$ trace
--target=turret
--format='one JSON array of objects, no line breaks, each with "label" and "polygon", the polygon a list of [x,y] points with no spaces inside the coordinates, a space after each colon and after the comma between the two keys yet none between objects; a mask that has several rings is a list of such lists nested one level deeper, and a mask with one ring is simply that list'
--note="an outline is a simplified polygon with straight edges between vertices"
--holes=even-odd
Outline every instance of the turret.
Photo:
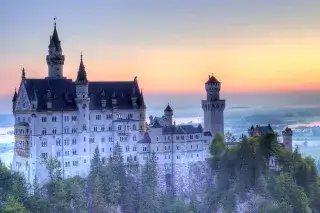
[{"label": "turret", "polygon": [[284,148],[291,152],[293,151],[292,148],[293,148],[292,144],[292,140],[293,132],[291,128],[287,127],[282,131],[283,141]]},{"label": "turret", "polygon": [[209,77],[205,84],[205,89],[207,93],[207,95],[206,100],[202,100],[201,102],[202,104],[202,108],[204,112],[204,130],[210,132],[214,138],[217,133],[224,135],[224,118],[225,100],[221,100],[220,98],[220,94],[221,84],[213,75],[209,76]]},{"label": "turret", "polygon": [[169,104],[168,104],[164,111],[164,114],[165,120],[168,126],[172,126],[173,116],[173,111]]},{"label": "turret", "polygon": [[12,106],[14,108],[12,108],[14,112],[15,107],[18,94],[17,93],[16,89],[15,89],[12,101]]},{"label": "turret", "polygon": [[47,63],[48,67],[48,78],[63,78],[63,67],[65,59],[64,55],[62,53],[61,42],[59,38],[56,26],[56,21],[54,24],[54,28],[52,36],[50,36],[50,39],[48,49],[48,54],[46,58]]}]

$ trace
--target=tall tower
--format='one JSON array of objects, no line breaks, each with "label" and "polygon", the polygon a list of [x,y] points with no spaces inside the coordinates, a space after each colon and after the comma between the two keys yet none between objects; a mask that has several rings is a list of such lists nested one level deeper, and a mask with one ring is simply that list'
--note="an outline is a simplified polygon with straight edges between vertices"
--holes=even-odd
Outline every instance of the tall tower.
[{"label": "tall tower", "polygon": [[[77,76],[75,83],[76,85],[76,102],[78,110],[77,120],[78,126],[78,140],[83,148],[80,152],[82,156],[87,156],[87,154],[90,150],[89,141],[90,126],[89,121],[89,108],[90,100],[88,92],[89,82],[87,78],[87,75],[83,62],[82,52],[81,54],[81,59]],[[90,159],[85,159],[89,162],[90,162]]]},{"label": "tall tower", "polygon": [[284,148],[291,152],[293,151],[292,148],[293,148],[292,145],[292,140],[293,132],[291,128],[287,127],[282,131],[283,141]]},{"label": "tall tower", "polygon": [[207,97],[206,100],[202,100],[202,108],[204,112],[204,130],[206,131],[210,131],[213,137],[218,133],[224,135],[224,118],[225,100],[221,100],[220,97],[220,93],[221,83],[212,75],[211,77],[209,74],[209,78],[208,80],[205,84],[205,88],[207,93]]},{"label": "tall tower", "polygon": [[64,55],[62,53],[61,42],[59,39],[58,33],[56,27],[56,21],[54,24],[54,29],[53,34],[54,35],[50,36],[50,42],[48,48],[49,49],[48,54],[46,57],[46,59],[48,67],[48,78],[63,78],[63,67],[65,59]]},{"label": "tall tower", "polygon": [[164,111],[164,116],[166,120],[166,122],[168,126],[172,126],[173,122],[173,111],[169,104],[168,104]]}]

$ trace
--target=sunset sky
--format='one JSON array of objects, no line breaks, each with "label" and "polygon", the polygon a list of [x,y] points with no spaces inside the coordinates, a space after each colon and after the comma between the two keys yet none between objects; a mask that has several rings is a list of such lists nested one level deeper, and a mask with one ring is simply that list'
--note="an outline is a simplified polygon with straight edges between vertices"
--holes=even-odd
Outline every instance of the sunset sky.
[{"label": "sunset sky", "polygon": [[53,17],[57,17],[57,26],[65,57],[64,76],[75,79],[82,49],[89,80],[133,80],[134,76],[138,76],[139,83],[146,93],[204,93],[204,83],[212,72],[223,84],[223,92],[259,92],[320,90],[320,1],[296,0],[283,1],[279,0],[242,0],[197,1],[181,0],[141,1],[137,0],[117,1],[91,1],[69,0],[42,1],[38,0],[19,1],[3,0],[0,9],[0,23],[1,28],[0,39],[1,49],[0,54],[1,74],[0,95],[10,95],[20,82],[20,71],[22,66],[26,68],[27,77],[38,78],[47,76],[47,67],[45,59],[50,36],[53,29]]}]

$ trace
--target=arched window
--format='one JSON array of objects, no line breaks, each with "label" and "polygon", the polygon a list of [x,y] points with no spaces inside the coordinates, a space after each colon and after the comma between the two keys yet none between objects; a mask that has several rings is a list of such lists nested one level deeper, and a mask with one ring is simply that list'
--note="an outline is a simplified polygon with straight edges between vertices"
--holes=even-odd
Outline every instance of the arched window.
[{"label": "arched window", "polygon": [[136,126],[137,125],[133,124],[132,128],[135,132],[136,128]]},{"label": "arched window", "polygon": [[118,128],[118,130],[121,130],[121,125],[119,125]]}]

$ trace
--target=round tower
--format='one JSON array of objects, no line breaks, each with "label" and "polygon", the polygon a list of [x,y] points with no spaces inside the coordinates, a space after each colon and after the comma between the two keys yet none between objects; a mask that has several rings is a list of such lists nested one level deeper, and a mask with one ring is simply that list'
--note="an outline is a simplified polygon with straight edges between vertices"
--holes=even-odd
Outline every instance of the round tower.
[{"label": "round tower", "polygon": [[202,108],[204,112],[204,130],[206,131],[210,131],[213,137],[218,133],[224,135],[224,118],[225,100],[221,100],[220,98],[220,94],[221,84],[213,75],[209,76],[209,78],[205,84],[205,89],[207,93],[207,97],[206,100],[202,100]]},{"label": "round tower", "polygon": [[287,127],[282,131],[283,141],[284,148],[291,152],[292,152],[292,148],[293,148],[292,144],[292,140],[293,132],[291,128]]},{"label": "round tower", "polygon": [[168,126],[172,126],[173,118],[173,111],[169,104],[168,104],[164,111],[164,115],[166,122]]},{"label": "round tower", "polygon": [[58,33],[56,27],[56,23],[54,23],[54,30],[52,36],[50,36],[50,42],[48,48],[48,54],[46,57],[46,59],[48,67],[48,78],[63,78],[63,67],[65,59],[65,57],[62,53],[61,42],[59,38]]}]

